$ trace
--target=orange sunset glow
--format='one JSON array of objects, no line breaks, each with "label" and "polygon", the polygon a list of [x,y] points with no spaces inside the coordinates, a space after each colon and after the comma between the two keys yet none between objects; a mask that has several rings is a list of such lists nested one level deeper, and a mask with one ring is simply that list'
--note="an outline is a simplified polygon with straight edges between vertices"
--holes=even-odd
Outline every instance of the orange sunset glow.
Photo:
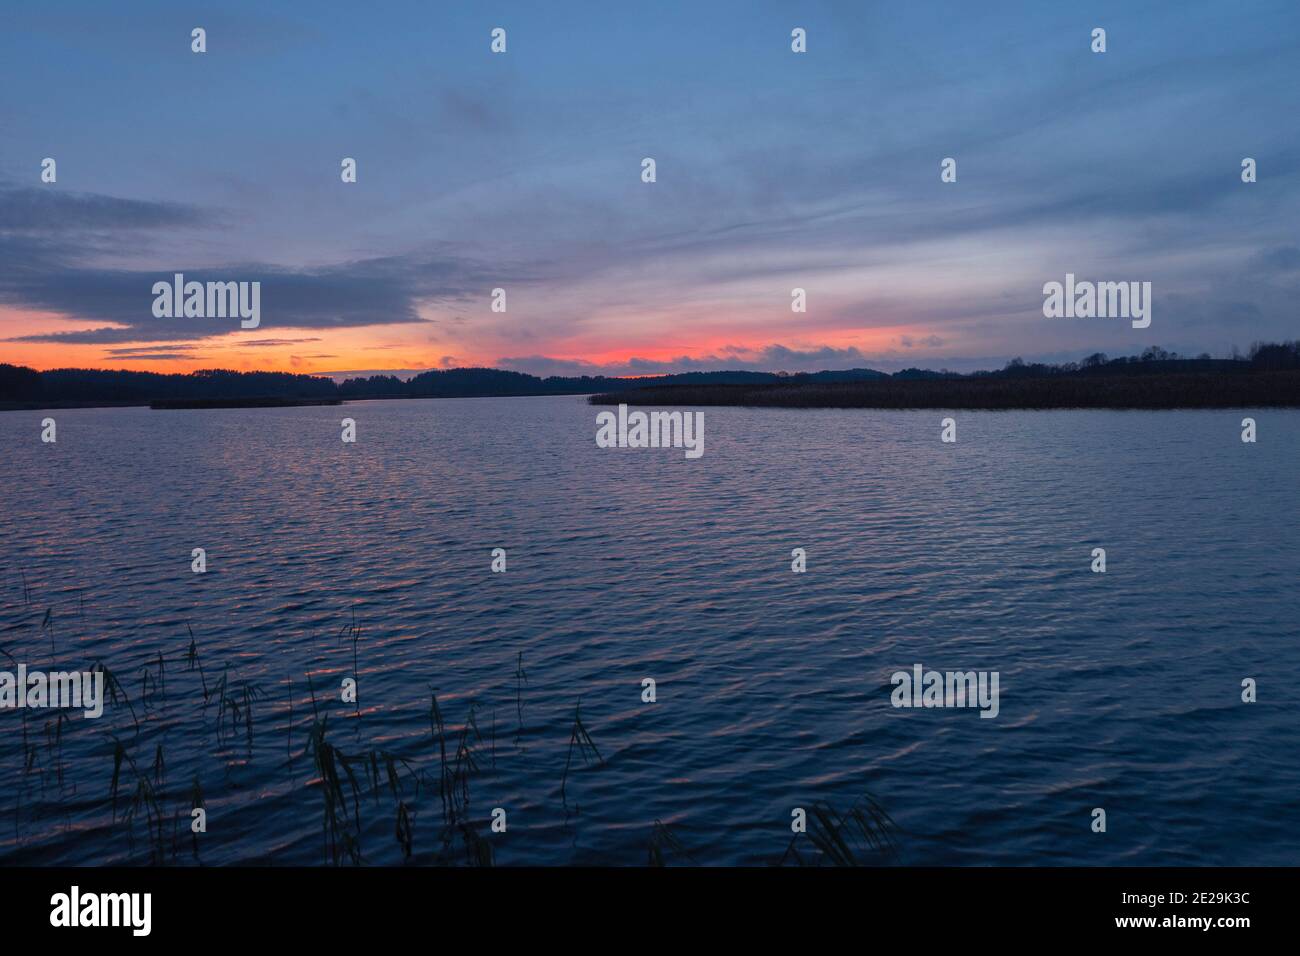
[{"label": "orange sunset glow", "polygon": [[[40,370],[75,367],[180,373],[215,368],[327,375],[344,372],[389,369],[413,370],[500,365],[513,346],[508,335],[485,336],[485,342],[431,341],[425,326],[404,324],[331,330],[293,330],[282,336],[271,336],[269,326],[179,343],[122,340],[111,345],[55,341],[22,341],[23,336],[52,336],[86,328],[85,322],[70,316],[11,309],[0,310],[0,338],[6,339],[4,360]],[[639,342],[618,344],[629,337],[613,329],[596,329],[548,343],[548,355],[594,371],[626,368],[633,360],[669,365],[682,359],[740,361],[761,353],[772,335],[786,334],[792,348],[798,348],[805,340],[834,348],[886,354],[908,335],[923,336],[924,330],[908,326],[866,329],[768,328],[762,338],[724,332],[725,322],[689,335],[682,326],[668,338],[645,333]]]}]

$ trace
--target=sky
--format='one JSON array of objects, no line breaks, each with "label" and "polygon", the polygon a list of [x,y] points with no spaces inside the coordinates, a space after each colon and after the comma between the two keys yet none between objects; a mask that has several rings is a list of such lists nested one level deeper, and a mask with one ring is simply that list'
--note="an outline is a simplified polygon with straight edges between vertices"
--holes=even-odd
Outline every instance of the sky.
[{"label": "sky", "polygon": [[[42,368],[263,369],[331,374],[490,365],[538,374],[640,375],[701,369],[991,368],[1011,359],[1074,361],[1094,351],[1132,355],[1153,344],[1190,355],[1300,336],[1300,5],[1293,1],[1047,2],[560,2],[63,2],[6,6],[0,26],[0,361]],[[1152,322],[1043,317],[1043,286],[1070,273],[1087,280],[1152,282]],[[227,318],[155,318],[153,284],[180,272],[189,280],[261,282],[259,328]],[[1241,182],[1242,158],[1256,159],[1258,182]],[[357,160],[357,182],[341,181],[342,158]],[[193,28],[206,29],[207,53],[191,52]],[[491,52],[491,30],[506,30],[506,53]],[[941,182],[940,162],[956,159],[956,182]],[[806,30],[807,53],[791,52],[794,28]],[[1106,29],[1106,53],[1091,51],[1093,28]],[[57,181],[41,182],[44,158],[57,161]],[[806,290],[806,312],[792,312],[792,289]],[[505,289],[506,312],[492,311],[493,288]],[[656,182],[641,181],[645,157],[655,159]]]}]

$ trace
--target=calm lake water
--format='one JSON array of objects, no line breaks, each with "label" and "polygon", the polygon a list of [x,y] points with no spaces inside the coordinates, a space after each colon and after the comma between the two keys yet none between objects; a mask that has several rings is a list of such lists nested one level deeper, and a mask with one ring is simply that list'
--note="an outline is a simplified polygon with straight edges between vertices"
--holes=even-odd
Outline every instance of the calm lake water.
[{"label": "calm lake water", "polygon": [[[769,864],[790,842],[791,809],[821,802],[842,810],[868,792],[897,820],[903,864],[1300,864],[1300,601],[1300,412],[1287,411],[957,413],[958,443],[939,442],[940,412],[705,409],[705,456],[689,462],[680,450],[600,450],[594,443],[596,410],[577,397],[357,403],[335,408],[185,411],[101,409],[0,413],[0,647],[30,668],[84,668],[101,659],[120,679],[140,722],[121,701],[97,721],[71,717],[56,743],[51,711],[0,711],[0,864],[96,864],[150,861],[148,808],[127,815],[144,776],[166,817],[167,862],[178,812],[176,863],[193,863],[188,814],[196,777],[209,817],[197,851],[202,864],[325,862],[323,791],[306,748],[313,719],[308,673],[332,744],[346,756],[386,750],[426,776],[421,792],[402,769],[415,863],[465,856],[443,848],[438,746],[430,731],[430,691],[436,692],[452,752],[472,705],[481,737],[468,783],[469,815],[501,864],[644,864],[657,819],[700,864]],[[976,709],[894,709],[890,675],[913,667],[1000,672],[1000,715],[981,720]],[[358,767],[357,838],[366,863],[400,864],[396,806],[381,766],[378,792]],[[202,696],[225,672],[229,688],[255,687],[251,732]],[[561,790],[576,701],[604,765],[585,766],[579,752]],[[111,796],[117,740],[138,771],[123,763],[116,810]],[[341,701],[340,682],[359,675],[359,707]],[[1239,441],[1245,413],[1259,421],[1258,444]],[[58,444],[40,443],[40,420],[57,418]],[[191,626],[204,675],[185,666]],[[357,443],[339,441],[343,416],[357,419]],[[1092,548],[1107,549],[1107,573],[1090,572]],[[1241,681],[1258,680],[1258,703],[1241,703]],[[807,549],[808,572],[790,573],[794,547]],[[192,548],[207,549],[207,573],[191,573]],[[1092,808],[1106,808],[1107,833],[1091,832]],[[507,833],[488,830],[495,807],[507,810]],[[489,570],[494,547],[507,549],[507,572]],[[657,702],[641,702],[645,677],[657,681]]]}]

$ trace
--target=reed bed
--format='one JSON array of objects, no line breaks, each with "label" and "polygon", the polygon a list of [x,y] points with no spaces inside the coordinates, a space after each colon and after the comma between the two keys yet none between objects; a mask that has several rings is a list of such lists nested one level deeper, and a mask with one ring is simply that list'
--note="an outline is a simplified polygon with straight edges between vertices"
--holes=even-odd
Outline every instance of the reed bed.
[{"label": "reed bed", "polygon": [[[429,689],[428,734],[395,749],[361,744],[362,712],[353,709],[358,742],[345,744],[335,738],[336,717],[350,715],[346,705],[321,701],[312,672],[305,674],[311,712],[302,719],[310,725],[296,748],[294,676],[286,675],[287,701],[274,707],[259,682],[239,676],[229,662],[209,662],[191,623],[186,621],[188,644],[171,655],[159,649],[135,669],[135,696],[104,659],[94,659],[89,669],[102,675],[106,708],[103,724],[69,719],[61,710],[51,714],[42,726],[29,727],[29,709],[23,709],[17,735],[22,785],[14,795],[16,833],[25,810],[29,827],[49,820],[47,789],[65,800],[77,792],[64,757],[68,735],[103,734],[111,765],[96,788],[105,815],[125,838],[125,861],[162,865],[202,861],[204,838],[189,824],[196,816],[219,815],[231,799],[232,771],[254,760],[257,725],[276,724],[275,753],[279,753],[278,720],[284,719],[284,764],[290,768],[300,755],[310,759],[310,778],[283,784],[288,794],[317,794],[322,862],[332,866],[369,864],[394,855],[406,864],[492,866],[507,840],[487,832],[488,814],[473,801],[479,777],[494,773],[498,760],[497,712],[491,708],[487,735],[482,730],[484,709],[471,698],[458,725],[449,724],[437,692]],[[867,795],[841,814],[821,803],[810,808],[808,832],[792,839],[778,863],[802,865],[845,865],[896,859],[898,829],[878,802]],[[208,753],[225,764],[209,774],[200,770],[178,787],[169,783],[168,731],[186,718],[202,729]],[[553,777],[564,805],[578,770],[597,772],[608,766],[582,714],[580,697],[573,707],[564,762]],[[678,835],[656,818],[647,845],[648,866],[700,863]],[[49,607],[36,625],[34,612],[0,650],[12,667],[21,643],[43,642],[57,618]],[[514,694],[516,755],[524,751],[527,676],[521,651],[505,687]],[[359,674],[363,628],[354,614],[338,633],[350,653],[353,677]],[[32,592],[22,574],[23,606],[30,606]],[[206,746],[187,739],[185,747]],[[220,675],[209,682],[209,669]]]},{"label": "reed bed", "polygon": [[1300,370],[1242,372],[1155,373],[1143,375],[1063,375],[1037,378],[989,377],[906,379],[885,378],[859,381],[651,386],[589,396],[592,405],[723,406],[790,408],[837,408],[985,410],[1048,409],[1134,409],[1300,407]]}]

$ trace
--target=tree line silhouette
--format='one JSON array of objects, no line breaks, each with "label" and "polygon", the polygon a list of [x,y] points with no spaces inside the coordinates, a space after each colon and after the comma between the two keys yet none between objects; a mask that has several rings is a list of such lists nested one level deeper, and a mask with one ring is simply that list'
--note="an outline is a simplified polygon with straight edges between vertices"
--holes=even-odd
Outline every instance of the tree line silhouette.
[{"label": "tree line silhouette", "polygon": [[890,376],[852,381],[815,381],[811,377],[789,376],[776,383],[692,385],[657,384],[633,390],[592,395],[590,404],[697,405],[765,407],[1007,409],[1069,408],[1126,408],[1135,409],[1300,406],[1300,341],[1254,345],[1248,355],[1216,360],[1205,354],[1189,359],[1153,346],[1140,355],[1113,359],[1097,352],[1081,361],[1051,365],[1014,359],[1000,370],[965,374],[908,369]]},{"label": "tree line silhouette", "polygon": [[[155,402],[230,402],[266,400],[336,400],[526,396],[598,394],[601,399],[652,389],[663,404],[733,404],[734,397],[747,389],[764,404],[800,404],[791,388],[803,387],[803,398],[813,405],[829,396],[897,396],[898,401],[928,394],[907,383],[963,382],[1011,407],[1017,403],[1017,389],[1008,389],[1006,383],[1071,380],[1078,386],[1068,392],[1082,399],[1105,391],[1093,379],[1142,378],[1151,386],[1157,377],[1181,379],[1162,386],[1164,400],[1178,399],[1177,389],[1197,388],[1227,395],[1242,393],[1243,385],[1227,386],[1222,382],[1253,373],[1300,370],[1300,341],[1255,344],[1246,355],[1224,359],[1183,357],[1155,346],[1136,356],[1112,358],[1097,352],[1078,362],[1051,365],[1014,359],[1000,370],[965,373],[908,368],[893,374],[866,368],[808,373],[793,373],[726,370],[636,378],[539,376],[487,367],[426,371],[405,380],[389,374],[337,381],[323,376],[262,371],[201,370],[184,374],[101,369],[58,369],[46,371],[0,363],[0,402],[12,407],[149,404]],[[634,399],[642,404],[651,397],[647,390]],[[1020,388],[1024,395],[1047,393]],[[1122,391],[1137,394],[1133,382]],[[950,384],[940,390],[958,396]],[[1255,395],[1264,382],[1246,390]]]}]

